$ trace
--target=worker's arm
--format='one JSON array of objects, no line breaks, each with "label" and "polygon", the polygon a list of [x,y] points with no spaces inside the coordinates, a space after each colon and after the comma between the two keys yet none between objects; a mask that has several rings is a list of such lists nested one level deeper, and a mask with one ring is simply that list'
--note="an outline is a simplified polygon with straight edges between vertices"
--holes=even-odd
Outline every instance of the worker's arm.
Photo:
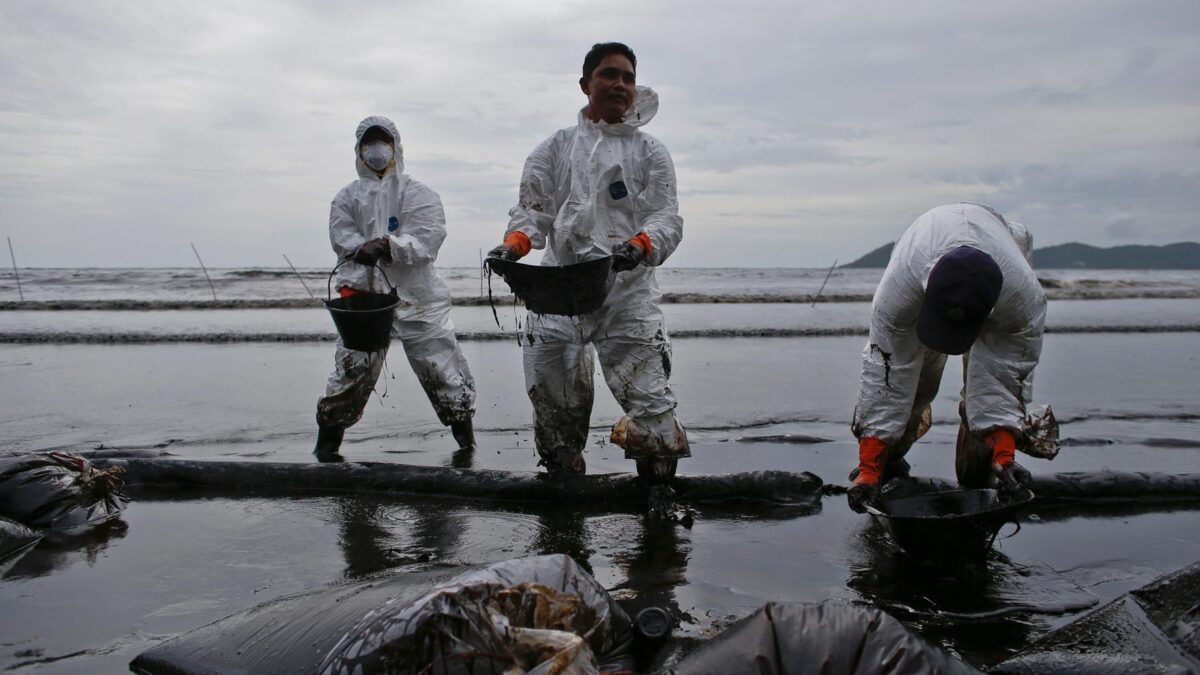
[{"label": "worker's arm", "polygon": [[519,189],[519,202],[509,212],[510,220],[505,233],[505,245],[511,247],[510,241],[529,252],[527,247],[541,249],[545,247],[546,238],[553,228],[559,205],[556,199],[557,183],[554,172],[558,145],[561,141],[559,132],[540,144],[528,157],[523,168]]},{"label": "worker's arm", "polygon": [[336,195],[331,204],[329,220],[329,234],[332,248],[340,260],[353,256],[367,241],[361,232],[354,219],[351,203],[347,190],[343,189]]},{"label": "worker's arm", "polygon": [[401,212],[399,217],[400,225],[397,232],[388,236],[392,261],[409,265],[429,264],[435,261],[441,246],[447,235],[444,209],[439,196],[434,190],[415,180],[409,180],[404,189]]},{"label": "worker's arm", "polygon": [[675,171],[670,153],[662,143],[652,137],[647,139],[648,149],[646,159],[646,185],[637,196],[635,202],[635,212],[643,217],[639,234],[629,241],[644,250],[644,264],[659,266],[677,249],[683,235],[683,220],[678,213],[677,185]]},{"label": "worker's arm", "polygon": [[926,350],[917,337],[915,324],[923,294],[920,286],[900,270],[889,267],[877,289],[873,303],[868,343],[863,349],[859,395],[854,414],[852,429],[857,438],[872,437],[890,443],[900,439],[911,415]]},{"label": "worker's arm", "polygon": [[1027,403],[1031,401],[1034,370],[1040,359],[1046,307],[1044,295],[1039,287],[1010,306],[996,308],[970,351],[968,372],[966,378],[966,415],[969,428],[976,433],[983,434],[998,428],[1007,428],[1019,434],[1024,426]]}]

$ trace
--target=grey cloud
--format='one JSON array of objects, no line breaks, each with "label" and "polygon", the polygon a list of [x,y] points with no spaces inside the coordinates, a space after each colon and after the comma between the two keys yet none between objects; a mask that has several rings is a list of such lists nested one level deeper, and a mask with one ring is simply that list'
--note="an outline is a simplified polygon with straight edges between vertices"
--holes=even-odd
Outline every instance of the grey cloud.
[{"label": "grey cloud", "polygon": [[1127,217],[1114,220],[1106,225],[1104,229],[1109,236],[1115,239],[1135,239],[1145,233],[1145,228],[1139,224],[1135,218]]},{"label": "grey cloud", "polygon": [[[297,265],[320,264],[330,255],[323,225],[331,195],[353,177],[352,128],[365,114],[387,114],[401,126],[412,174],[442,194],[453,223],[443,260],[474,264],[478,247],[502,231],[524,158],[539,140],[572,123],[583,100],[574,80],[591,37],[625,39],[639,54],[639,79],[664,97],[659,116],[647,130],[666,142],[677,162],[689,235],[672,264],[707,262],[777,264],[820,264],[828,250],[859,250],[862,241],[893,240],[896,228],[870,225],[917,213],[940,199],[974,198],[1030,216],[1042,243],[1101,237],[1178,237],[1197,232],[1199,143],[1193,126],[1150,128],[1200,107],[1199,3],[1174,1],[1055,3],[1033,0],[993,3],[917,0],[894,12],[854,3],[734,3],[698,0],[683,5],[617,0],[600,15],[590,5],[483,2],[332,4],[309,0],[216,5],[175,0],[31,1],[0,2],[0,174],[0,214],[31,264],[141,265],[143,241],[157,241],[189,265],[191,237],[217,265],[277,261],[281,232]],[[699,248],[735,220],[756,223],[775,247],[718,254]],[[1041,113],[1064,131],[1058,139],[1012,131],[1012,116]],[[1101,120],[1123,133],[1085,138],[1062,122],[1064,107],[1082,120]],[[810,260],[790,258],[788,241],[821,241]],[[984,151],[1004,133],[1004,152]],[[66,251],[54,243],[65,237],[76,243]]]}]

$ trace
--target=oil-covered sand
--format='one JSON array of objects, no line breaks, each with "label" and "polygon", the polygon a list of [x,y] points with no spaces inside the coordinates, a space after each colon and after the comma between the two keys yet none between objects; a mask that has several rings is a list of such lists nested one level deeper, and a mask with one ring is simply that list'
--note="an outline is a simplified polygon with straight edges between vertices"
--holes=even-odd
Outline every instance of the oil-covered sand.
[{"label": "oil-covered sand", "polygon": [[[739,505],[697,507],[691,527],[648,520],[635,510],[614,511],[584,504],[560,507],[369,495],[239,495],[136,490],[121,522],[79,539],[44,543],[5,571],[0,586],[0,667],[41,672],[120,672],[134,655],[159,641],[278,596],[346,579],[558,551],[579,558],[618,598],[665,607],[678,618],[680,636],[705,636],[770,600],[858,599],[879,604],[932,640],[979,666],[993,663],[1086,609],[1200,558],[1200,506],[1035,507],[1018,534],[998,542],[986,575],[926,569],[897,557],[876,525],[846,508],[843,496],[826,497],[819,509]],[[331,344],[0,345],[3,403],[0,424],[6,451],[115,449],[168,452],[184,458],[311,462],[313,408],[333,359]],[[857,454],[847,423],[856,396],[861,337],[785,339],[677,339],[673,382],[696,456],[680,465],[683,473],[721,473],[766,468],[812,472],[841,485]],[[1023,458],[1034,473],[1106,468],[1193,473],[1200,464],[1200,392],[1196,333],[1138,335],[1049,335],[1035,385],[1035,400],[1054,404],[1067,444],[1054,462]],[[434,417],[397,346],[376,397],[343,446],[348,459],[449,466],[453,443]],[[479,387],[477,468],[536,470],[518,348],[513,342],[464,342]],[[952,360],[934,409],[936,425],[909,456],[916,474],[952,478],[955,407],[962,372]],[[602,439],[619,412],[610,395],[597,395],[589,472],[630,471],[630,463]]]}]

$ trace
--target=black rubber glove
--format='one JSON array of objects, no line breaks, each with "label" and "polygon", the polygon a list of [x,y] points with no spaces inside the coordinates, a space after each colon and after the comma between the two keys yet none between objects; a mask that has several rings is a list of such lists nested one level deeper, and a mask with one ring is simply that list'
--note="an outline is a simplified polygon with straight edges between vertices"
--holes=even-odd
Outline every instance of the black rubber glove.
[{"label": "black rubber glove", "polygon": [[995,465],[993,468],[996,476],[999,480],[999,488],[1002,493],[1010,494],[1015,493],[1028,486],[1032,479],[1031,473],[1019,464],[1014,461],[1004,466]]},{"label": "black rubber glove", "polygon": [[380,239],[376,239],[367,242],[360,246],[355,252],[353,256],[354,262],[364,265],[375,265],[378,260],[382,258],[390,259],[390,249],[386,240]]},{"label": "black rubber glove", "polygon": [[516,261],[523,257],[514,250],[514,249],[504,244],[501,244],[488,252],[487,257],[510,261]]},{"label": "black rubber glove", "polygon": [[639,246],[631,241],[627,241],[622,243],[614,245],[611,251],[613,258],[613,267],[617,272],[631,270],[635,268],[643,261],[646,256],[645,251]]},{"label": "black rubber glove", "polygon": [[879,492],[879,485],[872,483],[855,483],[847,490],[847,498],[849,507],[854,511],[858,513],[866,513],[866,504],[875,502]]}]

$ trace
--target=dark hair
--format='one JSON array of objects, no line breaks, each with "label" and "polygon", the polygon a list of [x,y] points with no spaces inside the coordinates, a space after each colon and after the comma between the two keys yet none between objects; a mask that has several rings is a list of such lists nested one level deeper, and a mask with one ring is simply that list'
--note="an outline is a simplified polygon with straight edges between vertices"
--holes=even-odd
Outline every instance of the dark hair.
[{"label": "dark hair", "polygon": [[586,56],[583,64],[582,73],[584,79],[589,79],[592,73],[604,57],[611,54],[621,54],[629,59],[635,71],[637,67],[637,59],[632,49],[623,43],[615,42],[595,43]]}]

